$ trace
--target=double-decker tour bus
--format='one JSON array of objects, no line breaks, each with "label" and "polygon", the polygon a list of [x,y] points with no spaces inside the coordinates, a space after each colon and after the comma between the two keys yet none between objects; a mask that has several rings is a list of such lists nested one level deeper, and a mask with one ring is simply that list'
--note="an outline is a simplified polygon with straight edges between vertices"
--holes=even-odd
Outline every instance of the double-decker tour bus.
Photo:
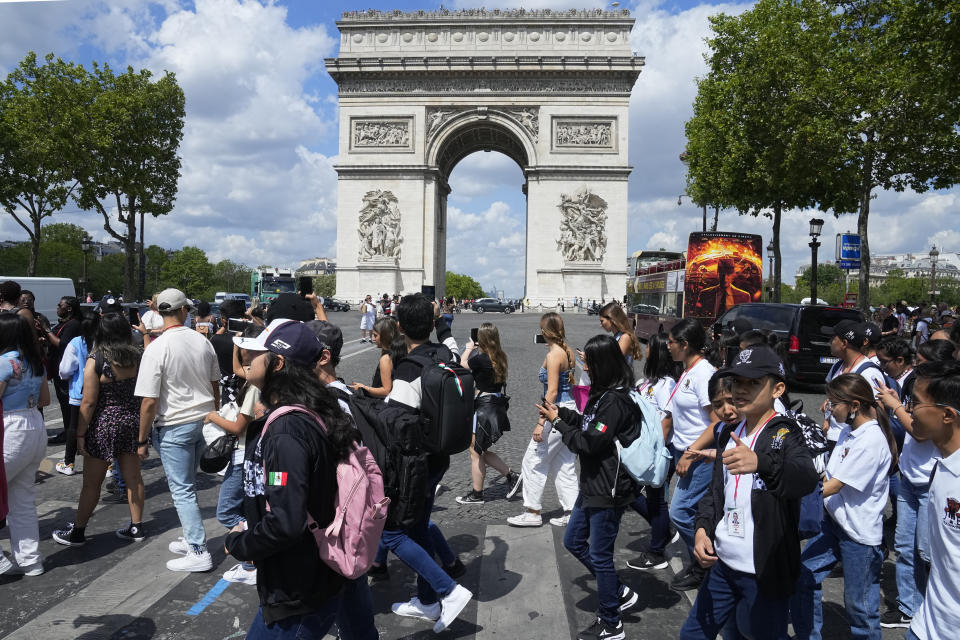
[{"label": "double-decker tour bus", "polygon": [[760,235],[724,232],[698,233],[690,233],[687,252],[638,252],[633,255],[633,277],[628,280],[628,301],[627,310],[634,323],[638,337],[645,341],[658,332],[666,332],[682,318],[689,317],[698,319],[706,328],[712,325],[718,317],[735,304],[760,301],[762,294],[762,241]]}]

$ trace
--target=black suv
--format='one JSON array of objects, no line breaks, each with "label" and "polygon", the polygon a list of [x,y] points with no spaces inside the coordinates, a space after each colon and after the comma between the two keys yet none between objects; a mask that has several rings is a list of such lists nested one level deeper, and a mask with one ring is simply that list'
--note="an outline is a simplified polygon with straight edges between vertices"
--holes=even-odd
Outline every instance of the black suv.
[{"label": "black suv", "polygon": [[350,311],[351,308],[349,303],[331,298],[325,297],[323,303],[323,309],[341,312]]},{"label": "black suv", "polygon": [[473,303],[473,310],[478,313],[491,312],[513,313],[515,309],[515,303],[489,298],[482,298]]},{"label": "black suv", "polygon": [[864,316],[859,310],[828,306],[772,303],[750,303],[735,306],[722,315],[714,325],[715,335],[732,325],[735,320],[744,319],[755,329],[773,331],[786,342],[788,354],[785,363],[789,381],[822,384],[832,364],[838,360],[830,352],[831,336],[824,335],[820,327],[832,327],[842,320],[864,321]]}]

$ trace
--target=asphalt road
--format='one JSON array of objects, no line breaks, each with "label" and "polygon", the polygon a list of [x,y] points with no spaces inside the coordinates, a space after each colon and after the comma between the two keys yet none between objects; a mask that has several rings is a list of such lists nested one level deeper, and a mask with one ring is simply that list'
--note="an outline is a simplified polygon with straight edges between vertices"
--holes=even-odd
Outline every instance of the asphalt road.
[{"label": "asphalt road", "polygon": [[[181,534],[160,464],[153,451],[143,470],[147,491],[145,522],[148,539],[142,543],[125,543],[112,533],[129,520],[126,504],[102,500],[87,528],[88,544],[79,548],[66,548],[51,541],[52,531],[73,519],[82,476],[65,477],[52,470],[62,453],[62,446],[51,447],[38,475],[37,501],[46,574],[35,578],[0,576],[0,638],[51,640],[82,638],[217,640],[243,637],[257,609],[255,588],[221,581],[221,574],[235,564],[222,550],[223,528],[216,522],[215,511],[219,477],[199,473],[198,494],[215,566],[210,573],[186,574],[166,571],[167,543]],[[445,634],[444,638],[550,640],[569,638],[590,624],[597,606],[594,580],[562,547],[562,530],[546,525],[538,530],[506,527],[505,518],[523,510],[520,499],[504,500],[505,489],[494,472],[487,480],[486,505],[463,507],[454,498],[470,489],[469,456],[465,453],[454,457],[432,515],[468,569],[461,582],[476,595],[462,616]],[[536,377],[546,348],[533,342],[540,314],[464,314],[456,315],[452,331],[461,345],[481,320],[497,323],[510,364],[509,382],[511,430],[494,447],[509,465],[518,469],[536,419],[534,403],[543,393]],[[696,593],[676,594],[667,585],[680,566],[681,548],[676,543],[667,548],[674,560],[666,570],[643,572],[626,569],[623,563],[645,547],[648,539],[648,524],[630,511],[624,517],[614,555],[623,580],[641,594],[638,606],[625,617],[628,638],[653,640],[675,638]],[[390,614],[390,603],[407,600],[415,593],[414,575],[391,555],[389,581],[372,584],[378,629],[384,639],[425,639],[435,636],[427,623]],[[343,328],[345,341],[339,373],[347,382],[371,380],[379,352],[371,345],[359,341],[359,313],[331,313],[329,318]],[[825,581],[825,638],[847,638],[849,633],[842,617],[842,576]],[[578,348],[600,329],[596,316],[564,314],[570,344]],[[62,428],[57,406],[45,410],[50,434]],[[543,503],[546,517],[560,513],[551,485]],[[813,388],[798,393],[808,408],[820,406],[821,396]],[[884,587],[889,588],[893,580],[892,555],[884,567]],[[903,632],[885,630],[884,639],[903,638]]]}]

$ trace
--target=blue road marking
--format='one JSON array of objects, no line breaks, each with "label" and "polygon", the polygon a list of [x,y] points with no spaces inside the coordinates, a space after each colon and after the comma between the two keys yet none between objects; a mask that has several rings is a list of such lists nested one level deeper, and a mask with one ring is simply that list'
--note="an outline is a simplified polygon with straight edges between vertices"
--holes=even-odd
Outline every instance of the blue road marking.
[{"label": "blue road marking", "polygon": [[207,593],[204,597],[189,609],[186,613],[186,615],[196,616],[200,614],[224,592],[230,583],[224,579],[220,579]]}]

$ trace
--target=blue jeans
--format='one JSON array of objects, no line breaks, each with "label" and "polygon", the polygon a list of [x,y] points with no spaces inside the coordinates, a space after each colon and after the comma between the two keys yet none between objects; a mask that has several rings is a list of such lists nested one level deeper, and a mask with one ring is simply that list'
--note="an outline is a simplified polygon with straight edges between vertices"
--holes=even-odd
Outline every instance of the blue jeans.
[{"label": "blue jeans", "polygon": [[[428,526],[428,531],[434,547],[434,551],[444,567],[449,567],[455,564],[457,558],[455,553],[453,552],[439,527],[431,520]],[[389,550],[382,540],[379,543],[374,563],[381,566],[386,563]]]},{"label": "blue jeans", "polygon": [[[697,461],[691,464],[688,469],[687,474],[679,479],[670,502],[669,509],[670,518],[687,547],[688,554],[692,562],[696,563],[693,553],[695,534],[694,526],[697,513],[698,504],[708,489],[712,478],[713,463]],[[670,444],[670,449],[675,461],[679,461],[683,451]]]},{"label": "blue jeans", "polygon": [[[928,524],[929,516],[927,508],[929,485],[918,486],[911,483],[906,478],[901,478],[897,499],[898,509],[895,538],[895,548],[899,555],[896,564],[897,603],[900,611],[908,616],[913,617],[922,603],[927,578],[926,565],[929,561]],[[915,562],[917,555],[921,558],[922,562]]]},{"label": "blue jeans", "polygon": [[664,486],[658,488],[646,487],[642,493],[638,491],[635,499],[631,506],[634,510],[649,523],[651,527],[650,552],[663,555],[668,540],[670,525],[669,509],[667,501],[667,493],[675,468],[675,461],[671,461],[670,468]]},{"label": "blue jeans", "polygon": [[382,543],[418,575],[417,582],[417,596],[422,604],[433,604],[450,593],[457,585],[438,564],[433,558],[436,551],[430,529],[430,520],[435,494],[435,488],[442,478],[442,474],[430,479],[429,490],[421,521],[409,529],[384,530],[381,539]]},{"label": "blue jeans", "polygon": [[609,624],[616,625],[620,622],[619,595],[621,586],[614,564],[614,548],[624,507],[614,508],[594,508],[582,506],[582,496],[580,496],[573,507],[564,537],[563,544],[587,569],[596,578],[599,603],[599,617]]},{"label": "blue jeans", "polygon": [[231,529],[241,522],[246,520],[244,513],[243,474],[243,465],[230,463],[227,467],[219,491],[217,509],[217,519],[224,527]]},{"label": "blue jeans", "polygon": [[339,640],[378,640],[379,635],[374,623],[372,600],[366,574],[354,580],[346,580],[343,589],[340,594],[340,601],[336,619]]},{"label": "blue jeans", "polygon": [[319,611],[309,614],[292,616],[267,625],[263,617],[262,608],[258,608],[258,612],[253,621],[246,636],[247,640],[321,640],[333,624],[339,608],[340,596],[338,595],[325,602]]},{"label": "blue jeans", "polygon": [[202,434],[202,420],[190,423],[160,427],[154,430],[154,446],[158,452],[162,463],[175,508],[182,526],[184,539],[198,551],[205,551],[205,532],[196,494],[195,483],[199,459],[205,446]]},{"label": "blue jeans", "polygon": [[760,592],[756,576],[735,570],[720,561],[711,568],[703,585],[700,589],[695,603],[679,634],[680,640],[708,639],[713,640],[723,630],[724,640],[739,638],[780,640],[787,637],[787,619],[789,607],[789,598],[767,598]]},{"label": "blue jeans", "polygon": [[851,626],[851,638],[855,640],[864,639],[881,640],[879,607],[880,603],[880,576],[883,558],[880,546],[865,545],[852,540],[827,513],[824,518],[822,532],[808,543],[801,556],[801,570],[796,592],[790,604],[796,640],[820,640],[823,622],[822,603],[822,583],[839,560],[843,561],[844,584],[844,607]]}]

